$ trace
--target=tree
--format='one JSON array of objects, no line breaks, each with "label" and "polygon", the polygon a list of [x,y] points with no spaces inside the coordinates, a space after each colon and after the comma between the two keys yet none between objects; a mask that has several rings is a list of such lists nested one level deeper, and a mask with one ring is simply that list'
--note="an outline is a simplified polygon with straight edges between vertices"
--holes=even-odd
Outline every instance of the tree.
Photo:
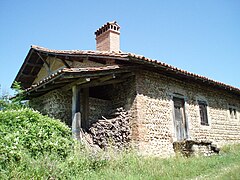
[{"label": "tree", "polygon": [[[0,110],[13,109],[18,109],[26,106],[27,104],[25,100],[25,90],[22,89],[20,83],[19,83],[15,81],[12,88],[14,91],[14,96],[12,97],[8,94],[10,93],[1,93],[0,96]],[[1,91],[1,87],[0,85],[0,89]]]}]

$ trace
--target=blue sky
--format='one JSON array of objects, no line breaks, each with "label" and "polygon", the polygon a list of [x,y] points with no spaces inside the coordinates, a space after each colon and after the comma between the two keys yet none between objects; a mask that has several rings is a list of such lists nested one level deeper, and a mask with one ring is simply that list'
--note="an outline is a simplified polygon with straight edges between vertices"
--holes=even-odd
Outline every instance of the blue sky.
[{"label": "blue sky", "polygon": [[110,0],[43,0],[39,1],[35,0],[0,0],[0,77],[1,91],[9,91],[10,86],[22,64],[29,50],[31,45],[37,45],[53,49],[72,49],[95,50],[95,39],[94,34],[95,30],[108,21],[116,20],[121,27],[121,50],[125,52],[131,52],[164,62],[182,69],[240,88],[240,0],[150,0],[146,1],[142,0],[120,0],[116,1]]}]

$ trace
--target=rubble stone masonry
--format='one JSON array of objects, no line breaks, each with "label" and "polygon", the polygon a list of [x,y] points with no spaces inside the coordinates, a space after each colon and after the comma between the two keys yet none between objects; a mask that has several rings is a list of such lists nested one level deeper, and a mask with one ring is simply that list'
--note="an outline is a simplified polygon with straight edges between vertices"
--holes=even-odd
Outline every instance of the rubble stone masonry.
[{"label": "rubble stone masonry", "polygon": [[45,115],[59,119],[66,123],[66,124],[71,125],[72,113],[72,109],[71,111],[72,105],[72,96],[71,91],[64,92],[59,90],[53,90],[39,97],[33,99],[29,101],[32,108],[39,111],[40,112]]},{"label": "rubble stone masonry", "polygon": [[[109,88],[107,85],[104,91],[110,99],[106,100],[99,98],[89,97],[89,120],[91,124],[103,116],[107,115],[108,112],[117,108],[122,107],[128,112],[129,116],[130,133],[132,145],[143,155],[171,156],[175,154],[173,147],[173,143],[177,141],[174,124],[174,111],[173,96],[180,95],[185,99],[185,114],[187,123],[188,139],[199,141],[211,141],[220,147],[225,144],[234,143],[240,143],[240,100],[239,96],[231,94],[221,90],[218,90],[191,82],[191,83],[164,76],[157,73],[146,71],[136,72],[136,75],[122,83],[114,84]],[[42,113],[60,119],[71,126],[72,91],[64,92],[55,89],[40,97],[31,100],[30,104],[34,109],[38,110]],[[199,109],[198,100],[205,100],[207,103],[207,110],[209,125],[201,125],[200,114]],[[235,118],[231,117],[229,109],[229,105],[234,105],[237,109]]]},{"label": "rubble stone masonry", "polygon": [[[185,113],[188,126],[188,139],[199,140],[197,141],[206,140],[211,141],[219,146],[231,143],[240,143],[240,121],[239,112],[237,112],[237,118],[231,118],[229,112],[229,104],[234,104],[238,111],[239,110],[240,104],[240,98],[235,95],[232,95],[225,92],[207,87],[203,87],[200,85],[193,83],[189,83],[170,78],[153,72],[142,72],[136,74],[137,107],[138,141],[138,148],[141,153],[149,155],[169,156],[174,155],[173,144],[177,139],[174,130],[173,113],[174,115],[174,107],[172,99],[175,94],[179,95],[180,94],[185,98]],[[208,104],[207,110],[208,116],[209,126],[200,124],[200,118],[199,107],[197,101],[200,99],[204,99]]]}]

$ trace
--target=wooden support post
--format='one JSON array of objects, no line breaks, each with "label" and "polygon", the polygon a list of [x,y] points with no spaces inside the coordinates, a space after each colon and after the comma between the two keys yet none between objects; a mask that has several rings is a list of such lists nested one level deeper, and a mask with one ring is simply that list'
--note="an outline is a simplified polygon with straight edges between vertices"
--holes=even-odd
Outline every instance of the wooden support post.
[{"label": "wooden support post", "polygon": [[72,89],[72,133],[73,137],[79,140],[80,138],[81,119],[80,104],[80,90],[79,86],[73,86]]},{"label": "wooden support post", "polygon": [[82,105],[82,112],[83,112],[82,116],[81,127],[85,129],[88,129],[89,127],[89,88],[85,88],[83,89],[82,100],[83,104]]}]

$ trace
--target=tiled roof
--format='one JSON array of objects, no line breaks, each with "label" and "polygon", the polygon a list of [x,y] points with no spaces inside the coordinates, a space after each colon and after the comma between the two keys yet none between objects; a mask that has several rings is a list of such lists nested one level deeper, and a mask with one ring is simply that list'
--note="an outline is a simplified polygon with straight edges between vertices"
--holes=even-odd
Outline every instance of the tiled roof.
[{"label": "tiled roof", "polygon": [[101,51],[87,50],[53,50],[38,46],[32,45],[31,48],[39,52],[50,53],[52,53],[58,55],[87,55],[100,56],[117,57],[126,58],[128,57],[128,53],[121,53],[105,51]]},{"label": "tiled roof", "polygon": [[97,67],[78,68],[64,68],[57,71],[46,77],[40,81],[26,89],[26,91],[29,91],[45,83],[46,83],[51,80],[65,73],[78,73],[89,72],[104,71],[117,69],[121,68],[117,65],[112,65],[114,66]]},{"label": "tiled roof", "polygon": [[[170,72],[174,75],[174,73],[176,77],[180,75],[185,78],[190,78],[193,80],[197,80],[208,85],[216,86],[221,88],[232,92],[233,91],[238,93],[236,94],[240,94],[240,89],[224,83],[216,81],[200,75],[183,70],[173,66],[167,64],[160,61],[151,59],[140,55],[132,54],[134,53],[112,52],[104,51],[82,50],[52,50],[45,48],[37,46],[31,46],[31,49],[36,51],[40,53],[52,54],[58,56],[62,56],[60,55],[67,56],[74,56],[79,57],[77,56],[83,55],[95,57],[106,57],[114,59],[117,59],[129,62],[136,64],[140,64],[139,63],[153,67],[160,67],[163,71]],[[70,71],[77,72],[81,72],[85,70],[83,69],[76,70],[76,68],[69,68],[67,69],[63,69],[58,71],[57,74]],[[49,77],[48,77],[41,81],[37,84],[31,86],[30,88],[36,87],[44,81],[45,82],[49,80],[52,76],[56,77],[56,73],[54,73],[54,74]],[[91,68],[87,68],[89,69],[84,69],[91,72]],[[96,71],[98,69],[94,68],[92,70]]]},{"label": "tiled roof", "polygon": [[158,60],[154,60],[149,58],[147,58],[143,56],[130,53],[129,56],[130,57],[143,61],[147,62],[151,64],[155,64],[166,68],[169,71],[175,71],[176,73],[184,75],[188,77],[193,77],[191,78],[202,80],[203,82],[210,83],[210,84],[222,87],[228,90],[234,90],[239,92],[240,94],[240,89],[224,83],[217,81],[211,79],[204,76],[199,75],[194,73],[189,72],[173,66],[167,64],[159,61]]}]

